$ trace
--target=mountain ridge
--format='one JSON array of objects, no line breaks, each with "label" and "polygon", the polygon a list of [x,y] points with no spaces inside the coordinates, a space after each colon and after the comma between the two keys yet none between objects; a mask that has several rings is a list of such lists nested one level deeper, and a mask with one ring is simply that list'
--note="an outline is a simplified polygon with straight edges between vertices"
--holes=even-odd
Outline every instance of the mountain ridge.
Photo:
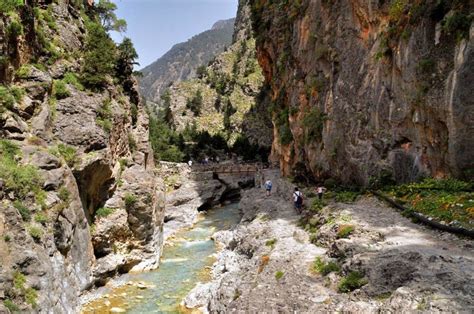
[{"label": "mountain ridge", "polygon": [[213,24],[212,28],[206,31],[200,33],[183,42],[176,44],[161,57],[154,62],[142,69],[143,76],[139,82],[141,94],[149,101],[157,103],[165,89],[173,82],[185,80],[192,78],[196,75],[196,71],[199,66],[205,65],[232,43],[232,38],[234,26],[235,18],[224,20],[220,20]]}]

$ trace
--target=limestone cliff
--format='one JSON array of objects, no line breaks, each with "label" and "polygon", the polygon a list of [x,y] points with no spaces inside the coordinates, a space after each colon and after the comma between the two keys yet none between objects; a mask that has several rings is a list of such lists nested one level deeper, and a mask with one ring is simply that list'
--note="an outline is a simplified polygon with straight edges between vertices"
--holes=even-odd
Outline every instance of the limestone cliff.
[{"label": "limestone cliff", "polygon": [[309,173],[319,181],[332,176],[346,183],[365,185],[381,180],[410,181],[422,176],[473,178],[474,160],[474,104],[472,94],[473,87],[474,47],[472,20],[472,1],[409,1],[403,0],[381,1],[327,1],[321,0],[273,1],[258,0],[252,3],[252,18],[257,40],[258,59],[271,90],[274,131],[273,151],[272,158],[279,161],[283,172],[288,175]]},{"label": "limestone cliff", "polygon": [[164,212],[164,190],[161,182],[153,173],[153,156],[148,141],[148,117],[139,99],[136,84],[132,77],[120,78],[109,76],[99,83],[104,87],[94,89],[83,86],[79,77],[83,71],[87,50],[85,49],[90,33],[86,24],[95,18],[94,11],[86,1],[28,1],[28,5],[5,7],[9,12],[0,12],[0,101],[1,164],[0,169],[0,310],[11,310],[68,313],[78,311],[78,297],[86,290],[103,284],[113,275],[135,269],[148,269],[157,267],[162,243],[162,227]]},{"label": "limestone cliff", "polygon": [[178,131],[183,129],[188,125],[196,124],[198,130],[207,131],[211,134],[221,134],[226,136],[231,144],[241,134],[246,135],[252,142],[264,146],[271,147],[271,123],[264,105],[266,98],[262,98],[261,91],[264,87],[262,71],[257,61],[255,51],[255,41],[251,27],[250,14],[250,8],[247,1],[242,0],[239,4],[235,25],[232,45],[214,59],[207,68],[203,70],[198,78],[181,82],[177,82],[170,86],[165,102],[169,98],[168,106],[172,111],[172,123]]}]

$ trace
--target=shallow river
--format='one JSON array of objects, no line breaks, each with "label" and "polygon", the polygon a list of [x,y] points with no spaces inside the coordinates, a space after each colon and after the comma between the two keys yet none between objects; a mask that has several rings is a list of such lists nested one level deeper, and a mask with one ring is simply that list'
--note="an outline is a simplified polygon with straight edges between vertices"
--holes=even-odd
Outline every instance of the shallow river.
[{"label": "shallow river", "polygon": [[239,222],[240,218],[238,203],[212,209],[197,223],[192,228],[180,232],[165,245],[163,252],[159,269],[150,272],[124,275],[118,280],[124,284],[116,288],[101,288],[102,297],[84,306],[81,313],[105,313],[126,311],[128,313],[179,313],[184,311],[179,305],[184,298],[198,282],[205,282],[210,280],[210,267],[214,261],[213,255],[218,250],[210,237],[216,231],[229,229]]}]

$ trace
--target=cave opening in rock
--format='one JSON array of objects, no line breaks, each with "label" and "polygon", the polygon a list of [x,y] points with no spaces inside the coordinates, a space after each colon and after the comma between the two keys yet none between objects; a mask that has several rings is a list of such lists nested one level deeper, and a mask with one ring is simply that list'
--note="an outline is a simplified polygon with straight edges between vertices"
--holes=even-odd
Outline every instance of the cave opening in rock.
[{"label": "cave opening in rock", "polygon": [[81,200],[84,212],[90,226],[94,222],[95,214],[98,208],[104,206],[106,200],[110,197],[115,181],[112,175],[112,169],[108,162],[100,159],[89,164],[80,170],[76,170],[74,173],[78,186]]}]

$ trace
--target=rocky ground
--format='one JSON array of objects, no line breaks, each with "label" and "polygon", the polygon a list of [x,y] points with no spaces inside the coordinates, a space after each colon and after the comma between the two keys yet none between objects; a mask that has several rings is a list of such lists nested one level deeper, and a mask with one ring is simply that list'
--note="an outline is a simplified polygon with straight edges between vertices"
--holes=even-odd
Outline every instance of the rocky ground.
[{"label": "rocky ground", "polygon": [[[241,204],[244,215],[241,223],[235,230],[219,232],[214,235],[216,242],[223,247],[212,270],[213,279],[210,283],[198,285],[182,303],[189,308],[199,308],[203,311],[247,312],[268,311],[288,312],[345,311],[353,312],[404,311],[430,311],[469,312],[474,309],[473,286],[474,263],[473,242],[444,233],[433,231],[413,223],[373,197],[363,197],[353,204],[334,203],[327,206],[308,220],[309,228],[318,228],[312,237],[298,225],[301,217],[294,211],[290,200],[292,185],[280,179],[277,172],[267,172],[264,176],[273,178],[275,190],[271,197],[266,197],[260,189],[253,189],[244,193]],[[326,276],[314,270],[314,262],[318,257],[324,266],[330,261],[336,265],[334,271],[326,271]],[[341,231],[347,228],[352,229],[346,236]],[[354,278],[356,271],[360,278]],[[340,290],[354,290],[345,293]]]},{"label": "rocky ground", "polygon": [[199,219],[199,211],[218,204],[227,186],[224,182],[214,179],[212,172],[205,172],[193,173],[191,168],[187,164],[181,163],[160,162],[158,171],[161,177],[165,178],[166,190],[166,198],[164,236],[165,240],[184,228],[192,226]]}]

